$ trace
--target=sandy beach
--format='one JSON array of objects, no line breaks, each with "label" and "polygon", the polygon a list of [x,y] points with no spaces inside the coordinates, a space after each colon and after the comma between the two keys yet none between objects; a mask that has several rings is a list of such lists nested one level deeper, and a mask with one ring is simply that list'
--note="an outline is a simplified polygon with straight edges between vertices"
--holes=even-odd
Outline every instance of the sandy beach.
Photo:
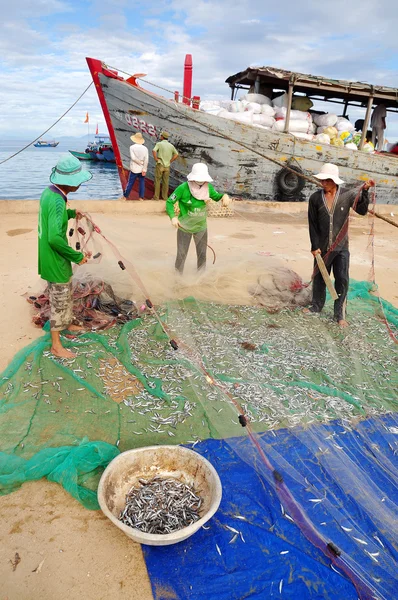
[{"label": "sandy beach", "polygon": [[[108,600],[150,600],[152,595],[140,546],[127,539],[101,513],[86,510],[58,485],[44,481],[24,485],[18,492],[0,498],[0,600]],[[209,242],[218,258],[213,266],[210,257],[206,275],[198,282],[194,271],[195,255],[191,248],[183,281],[176,281],[173,271],[176,232],[163,212],[162,202],[153,207],[150,202],[143,205],[106,203],[72,202],[70,206],[89,211],[105,235],[116,244],[121,254],[133,263],[155,302],[159,303],[171,297],[190,294],[222,302],[245,302],[249,297],[247,288],[257,275],[270,266],[283,266],[294,270],[305,280],[309,279],[312,267],[305,210],[305,205],[285,205],[282,212],[273,207],[261,209],[240,206],[238,216],[209,219]],[[37,274],[37,201],[25,203],[7,203],[0,206],[1,218],[1,331],[0,370],[4,369],[19,350],[42,334],[31,322],[31,308],[23,294],[40,292],[43,286]],[[398,230],[391,225],[376,219],[375,250],[376,279],[382,297],[398,306]],[[360,280],[367,280],[370,269],[369,236],[369,217],[353,217],[350,225],[351,277]],[[103,245],[104,258],[101,264],[84,267],[85,271],[110,281],[117,291],[139,302],[142,297],[130,279],[118,268],[116,259]],[[21,560],[14,572],[11,562],[16,552]]]}]

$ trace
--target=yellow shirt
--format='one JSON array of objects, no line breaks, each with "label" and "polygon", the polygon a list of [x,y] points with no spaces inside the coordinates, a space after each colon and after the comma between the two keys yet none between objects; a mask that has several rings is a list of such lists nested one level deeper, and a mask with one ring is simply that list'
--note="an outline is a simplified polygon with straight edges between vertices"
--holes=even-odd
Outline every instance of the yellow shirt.
[{"label": "yellow shirt", "polygon": [[174,146],[166,140],[161,140],[155,145],[154,150],[157,154],[158,160],[164,167],[169,168],[171,160],[174,156],[178,155],[178,153]]}]

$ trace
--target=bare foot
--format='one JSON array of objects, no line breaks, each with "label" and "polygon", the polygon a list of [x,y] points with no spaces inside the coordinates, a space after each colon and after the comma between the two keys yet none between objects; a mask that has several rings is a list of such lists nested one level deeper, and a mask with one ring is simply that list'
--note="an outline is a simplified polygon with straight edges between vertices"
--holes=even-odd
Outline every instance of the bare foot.
[{"label": "bare foot", "polygon": [[144,201],[144,198],[139,198],[139,201]]},{"label": "bare foot", "polygon": [[302,311],[304,314],[311,314],[311,312],[309,308],[303,308]]},{"label": "bare foot", "polygon": [[69,325],[67,329],[68,331],[77,332],[83,332],[86,330],[81,326],[72,324],[70,325]]},{"label": "bare foot", "polygon": [[52,347],[51,348],[51,353],[55,356],[61,358],[67,358],[71,359],[76,357],[76,354],[70,351],[62,346],[56,348]]},{"label": "bare foot", "polygon": [[342,328],[345,328],[349,326],[349,324],[346,320],[342,319],[338,321],[338,325]]}]

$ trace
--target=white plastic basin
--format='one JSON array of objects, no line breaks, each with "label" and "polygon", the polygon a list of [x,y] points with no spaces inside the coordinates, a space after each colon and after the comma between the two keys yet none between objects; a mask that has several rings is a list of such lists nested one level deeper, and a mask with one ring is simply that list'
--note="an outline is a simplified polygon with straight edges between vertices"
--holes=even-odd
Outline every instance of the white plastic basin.
[{"label": "white plastic basin", "polygon": [[[212,465],[207,460],[197,453],[189,449],[179,446],[153,446],[134,449],[122,453],[113,460],[105,470],[101,478],[98,489],[98,500],[103,513],[120,529],[129,537],[142,544],[153,545],[170,545],[186,539],[192,535],[215,514],[218,508],[222,497],[222,487],[218,474]],[[143,478],[148,479],[156,476],[172,477],[194,487],[195,491],[202,497],[203,501],[200,512],[200,519],[195,523],[171,534],[149,534],[130,527],[120,522],[118,518],[125,505],[126,495],[132,486],[138,484],[138,479]]]}]

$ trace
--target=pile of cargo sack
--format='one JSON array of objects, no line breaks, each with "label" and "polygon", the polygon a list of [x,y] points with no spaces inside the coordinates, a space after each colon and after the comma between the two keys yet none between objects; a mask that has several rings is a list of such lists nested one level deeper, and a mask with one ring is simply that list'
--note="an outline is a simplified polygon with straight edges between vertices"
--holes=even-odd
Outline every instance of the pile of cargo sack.
[{"label": "pile of cargo sack", "polygon": [[[330,113],[320,115],[316,114],[312,116],[309,111],[313,105],[312,101],[306,96],[293,96],[288,131],[296,137],[301,139],[353,150],[357,150],[361,139],[361,133],[357,133],[348,119]],[[200,109],[204,112],[247,125],[277,132],[284,132],[287,109],[287,94],[284,93],[273,100],[263,94],[250,93],[236,100],[214,100],[201,102]],[[362,150],[373,153],[375,147],[368,141]]]}]

